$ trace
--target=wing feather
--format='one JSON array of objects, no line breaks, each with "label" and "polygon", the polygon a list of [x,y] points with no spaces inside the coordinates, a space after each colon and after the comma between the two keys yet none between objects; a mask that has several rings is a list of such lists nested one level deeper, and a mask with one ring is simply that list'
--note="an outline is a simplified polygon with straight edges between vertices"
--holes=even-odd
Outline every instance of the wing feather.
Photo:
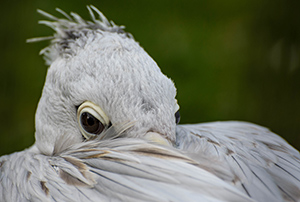
[{"label": "wing feather", "polygon": [[[250,198],[233,186],[201,167],[198,163],[176,149],[159,145],[139,139],[121,138],[117,138],[112,140],[101,140],[84,142],[77,145],[70,145],[70,147],[55,151],[55,156],[50,156],[42,155],[35,151],[28,150],[0,158],[1,165],[0,180],[0,192],[4,201],[41,201],[167,201],[207,201],[218,202],[222,201],[251,202]],[[17,171],[9,169],[13,167],[18,168]],[[17,187],[27,187],[20,189]]]},{"label": "wing feather", "polygon": [[178,149],[184,152],[194,160],[198,162],[202,168],[206,169],[227,182],[232,184],[249,196],[259,201],[300,201],[300,156],[298,151],[291,146],[282,138],[263,127],[254,124],[243,122],[227,121],[229,122],[217,122],[189,125],[181,125],[177,126],[177,139],[176,144]]}]

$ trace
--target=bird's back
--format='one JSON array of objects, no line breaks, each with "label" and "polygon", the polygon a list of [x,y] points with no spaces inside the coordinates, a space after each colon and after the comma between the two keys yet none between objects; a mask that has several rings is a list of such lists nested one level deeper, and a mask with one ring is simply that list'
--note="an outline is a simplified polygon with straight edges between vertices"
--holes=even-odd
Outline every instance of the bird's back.
[{"label": "bird's back", "polygon": [[300,156],[298,151],[291,146],[282,138],[263,127],[250,123],[231,121],[227,122],[218,122],[189,125],[179,125],[177,128],[177,148],[187,153],[190,157],[212,173],[222,179],[226,182],[235,186],[249,196],[259,201],[300,201]]}]

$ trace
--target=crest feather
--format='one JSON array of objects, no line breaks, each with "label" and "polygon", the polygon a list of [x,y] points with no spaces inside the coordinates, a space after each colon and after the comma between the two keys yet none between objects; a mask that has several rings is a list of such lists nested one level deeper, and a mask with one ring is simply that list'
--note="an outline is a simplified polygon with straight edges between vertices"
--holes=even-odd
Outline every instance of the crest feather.
[{"label": "crest feather", "polygon": [[[55,31],[53,36],[39,37],[28,39],[27,42],[37,42],[47,40],[51,40],[50,45],[41,50],[39,54],[43,55],[47,65],[50,65],[54,60],[60,56],[67,54],[68,55],[73,55],[75,51],[71,49],[71,44],[76,44],[80,46],[84,45],[87,39],[87,35],[91,33],[99,33],[106,32],[117,33],[126,37],[133,38],[131,34],[124,32],[125,26],[120,26],[116,25],[113,21],[110,21],[95,7],[91,5],[86,7],[87,8],[91,17],[92,21],[88,21],[84,19],[79,15],[75,13],[71,12],[69,15],[60,9],[56,7],[56,11],[63,15],[66,18],[59,18],[39,9],[36,11],[52,21],[43,20],[39,21],[39,24],[43,24],[51,28]],[[82,39],[81,43],[74,43],[78,39]],[[98,14],[98,18],[96,18],[95,13]]]}]

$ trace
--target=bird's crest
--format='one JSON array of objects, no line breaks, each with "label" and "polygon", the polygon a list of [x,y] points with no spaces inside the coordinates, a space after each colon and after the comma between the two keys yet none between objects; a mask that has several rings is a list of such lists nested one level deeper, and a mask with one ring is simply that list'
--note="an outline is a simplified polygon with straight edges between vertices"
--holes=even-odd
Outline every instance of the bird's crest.
[{"label": "bird's crest", "polygon": [[[71,48],[72,44],[76,44],[78,46],[84,46],[87,41],[87,35],[94,32],[111,32],[120,34],[126,37],[133,38],[131,34],[124,32],[125,26],[120,26],[116,25],[113,21],[108,21],[106,17],[94,6],[91,5],[86,7],[89,11],[92,21],[85,20],[77,14],[72,12],[69,15],[57,7],[55,10],[62,14],[65,18],[59,18],[52,15],[44,11],[38,9],[38,13],[53,21],[40,20],[38,24],[43,24],[53,29],[55,32],[53,36],[41,37],[32,38],[27,40],[27,42],[36,42],[46,40],[51,40],[51,44],[40,51],[40,54],[43,55],[47,65],[49,65],[58,57],[64,54],[68,54],[73,55],[75,51]],[[80,43],[75,43],[75,41],[80,38],[81,39]],[[94,13],[98,14],[99,16],[97,19]]]}]

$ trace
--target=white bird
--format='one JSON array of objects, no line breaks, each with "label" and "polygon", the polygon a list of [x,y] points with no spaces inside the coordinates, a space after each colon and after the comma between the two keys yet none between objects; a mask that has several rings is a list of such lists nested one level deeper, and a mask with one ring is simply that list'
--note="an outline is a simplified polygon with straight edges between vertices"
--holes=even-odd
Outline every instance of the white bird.
[{"label": "white bird", "polygon": [[[44,12],[38,11],[53,21],[40,21],[55,30],[55,35],[41,39],[52,39],[50,46],[42,50],[49,67],[43,91],[36,113],[36,141],[30,149],[0,157],[0,197],[1,201],[158,201],[300,201],[300,153],[280,137],[263,127],[254,124],[242,122],[220,122],[189,125],[177,125],[179,118],[175,87],[172,81],[163,74],[155,62],[123,28],[107,20],[102,13],[92,6],[88,6],[92,21],[86,21],[73,12],[70,16],[58,9],[66,18],[61,19]],[[99,15],[99,20],[94,16],[94,12]]]}]

